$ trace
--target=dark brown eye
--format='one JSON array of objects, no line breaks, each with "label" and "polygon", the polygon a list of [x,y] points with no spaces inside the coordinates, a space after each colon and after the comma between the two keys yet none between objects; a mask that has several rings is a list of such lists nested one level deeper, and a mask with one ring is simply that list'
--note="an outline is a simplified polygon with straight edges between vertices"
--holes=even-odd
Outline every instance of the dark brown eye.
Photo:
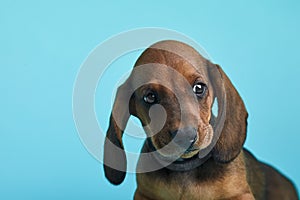
[{"label": "dark brown eye", "polygon": [[193,92],[200,98],[204,97],[205,93],[206,93],[207,87],[204,83],[198,82],[194,84],[193,88]]},{"label": "dark brown eye", "polygon": [[157,102],[157,97],[155,93],[153,92],[148,92],[143,98],[144,101],[149,104],[153,104]]}]

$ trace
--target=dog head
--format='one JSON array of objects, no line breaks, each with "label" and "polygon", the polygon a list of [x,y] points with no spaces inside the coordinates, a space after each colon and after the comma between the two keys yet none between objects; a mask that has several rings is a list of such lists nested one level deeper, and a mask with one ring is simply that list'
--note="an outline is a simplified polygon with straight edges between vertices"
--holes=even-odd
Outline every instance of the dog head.
[{"label": "dog head", "polygon": [[[134,115],[141,121],[153,150],[157,151],[160,157],[171,160],[176,159],[182,161],[193,158],[216,140],[210,153],[216,162],[226,163],[231,161],[240,153],[246,137],[247,117],[247,112],[240,96],[221,68],[203,57],[193,48],[183,43],[175,41],[163,41],[153,45],[144,51],[138,59],[130,76],[118,89],[112,113],[105,143],[104,164],[105,174],[112,184],[120,184],[125,178],[127,164],[122,139],[122,135],[130,115]],[[215,103],[219,105],[217,117],[213,115],[212,108]],[[219,131],[221,135],[215,135]]]}]

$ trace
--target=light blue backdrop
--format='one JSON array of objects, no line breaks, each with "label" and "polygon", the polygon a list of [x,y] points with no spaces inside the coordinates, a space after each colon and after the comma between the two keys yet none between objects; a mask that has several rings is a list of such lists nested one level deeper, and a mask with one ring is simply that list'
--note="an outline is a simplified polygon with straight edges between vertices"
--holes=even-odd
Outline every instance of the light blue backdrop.
[{"label": "light blue backdrop", "polygon": [[[300,71],[299,40],[300,1],[244,1],[235,1],[189,1],[178,3],[174,1],[63,1],[1,1],[0,6],[0,137],[0,199],[105,199],[131,199],[136,186],[134,174],[128,174],[124,183],[120,187],[113,186],[104,178],[102,165],[90,156],[81,143],[76,131],[72,116],[72,98],[73,84],[80,66],[91,50],[110,36],[132,28],[151,26],[173,29],[192,37],[206,49],[214,61],[220,64],[237,87],[245,102],[250,115],[246,146],[260,159],[274,165],[289,177],[300,187],[299,134]],[[128,71],[132,66],[138,54],[132,54],[127,58],[119,61],[123,71]],[[107,127],[108,108],[104,113],[97,113],[102,124]],[[111,72],[106,74],[109,80],[111,74],[121,71],[117,61]],[[97,91],[96,99],[101,98],[101,92]],[[131,140],[126,145],[131,146]]]}]

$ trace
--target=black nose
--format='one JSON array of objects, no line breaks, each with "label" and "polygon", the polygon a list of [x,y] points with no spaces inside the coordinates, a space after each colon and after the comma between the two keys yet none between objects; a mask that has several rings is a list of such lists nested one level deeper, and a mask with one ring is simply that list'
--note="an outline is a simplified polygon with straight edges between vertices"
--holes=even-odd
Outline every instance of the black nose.
[{"label": "black nose", "polygon": [[174,142],[177,144],[181,147],[187,149],[187,150],[192,147],[192,145],[196,142],[197,138],[197,129],[192,127],[187,127],[171,132],[171,137],[173,138],[173,142]]}]

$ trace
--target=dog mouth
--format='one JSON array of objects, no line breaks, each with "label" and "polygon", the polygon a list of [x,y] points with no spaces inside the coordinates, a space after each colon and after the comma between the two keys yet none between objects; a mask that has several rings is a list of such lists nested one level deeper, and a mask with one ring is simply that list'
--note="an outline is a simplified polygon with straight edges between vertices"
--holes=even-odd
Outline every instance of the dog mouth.
[{"label": "dog mouth", "polygon": [[197,152],[192,154],[191,156],[190,153],[186,154],[186,153],[184,154],[179,158],[172,163],[182,163],[190,161],[196,159],[198,159],[198,152],[199,154],[198,150]]},{"label": "dog mouth", "polygon": [[210,153],[203,157],[201,154],[199,149],[194,147],[190,148],[187,149],[179,158],[177,157],[173,157],[165,156],[158,152],[159,150],[156,149],[153,145],[151,139],[148,138],[146,141],[146,147],[150,152],[154,152],[156,153],[152,154],[153,157],[156,161],[170,170],[177,171],[188,171],[193,169],[201,165],[212,156],[211,155]]},{"label": "dog mouth", "polygon": [[170,155],[162,154],[159,149],[156,148],[153,144],[151,140],[151,139],[148,138],[147,143],[147,145],[149,149],[151,152],[155,152],[157,153],[159,158],[166,161],[171,160],[174,162],[182,162],[190,160],[197,158],[200,151],[200,148],[195,147],[197,146],[192,145],[186,149],[186,150],[181,153],[174,155]]},{"label": "dog mouth", "polygon": [[181,157],[176,160],[181,161],[187,160],[196,156],[197,156],[200,150],[200,149],[195,147],[191,147],[189,148],[180,156]]}]

